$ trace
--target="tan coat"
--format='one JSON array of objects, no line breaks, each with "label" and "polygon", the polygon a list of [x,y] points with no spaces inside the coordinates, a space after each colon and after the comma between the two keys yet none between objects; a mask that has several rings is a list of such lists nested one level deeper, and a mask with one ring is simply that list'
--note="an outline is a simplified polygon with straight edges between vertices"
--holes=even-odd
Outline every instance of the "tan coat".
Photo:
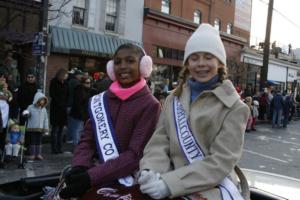
[{"label": "tan coat", "polygon": [[188,122],[196,140],[206,155],[205,159],[196,161],[189,165],[183,154],[178,142],[173,117],[173,109],[172,105],[174,96],[171,93],[166,100],[155,132],[144,150],[144,156],[140,162],[140,170],[149,169],[161,173],[162,178],[169,188],[171,193],[171,198],[199,192],[205,195],[207,199],[220,199],[220,193],[218,189],[214,188],[217,185],[228,175],[236,182],[233,170],[241,156],[244,138],[244,134],[249,113],[249,108],[241,100],[231,82],[227,80],[211,91],[204,91],[194,102],[190,103],[191,92],[188,85],[184,85],[182,94],[179,99],[183,106],[189,119]]}]

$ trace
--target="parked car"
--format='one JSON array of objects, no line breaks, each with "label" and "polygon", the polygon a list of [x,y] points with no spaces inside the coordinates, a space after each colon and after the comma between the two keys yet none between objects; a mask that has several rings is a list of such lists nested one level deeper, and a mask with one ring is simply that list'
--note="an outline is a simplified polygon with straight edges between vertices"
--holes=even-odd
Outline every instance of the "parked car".
[{"label": "parked car", "polygon": [[[275,174],[255,170],[247,169],[241,169],[247,178],[250,189],[250,194],[251,200],[299,200],[300,196],[300,180],[293,178]],[[39,199],[43,194],[43,188],[46,186],[50,186],[54,187],[58,184],[60,177],[60,173],[56,173],[43,176],[28,178],[23,178],[17,181],[6,183],[0,185],[0,200],[26,200]]]}]

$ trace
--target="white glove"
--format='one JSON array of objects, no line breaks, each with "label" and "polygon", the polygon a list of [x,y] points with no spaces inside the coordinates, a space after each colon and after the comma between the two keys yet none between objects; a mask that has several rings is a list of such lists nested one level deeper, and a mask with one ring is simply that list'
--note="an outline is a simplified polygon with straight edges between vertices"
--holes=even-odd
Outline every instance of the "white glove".
[{"label": "white glove", "polygon": [[28,116],[30,112],[28,110],[24,110],[22,113],[23,116]]},{"label": "white glove", "polygon": [[162,199],[169,196],[170,195],[170,191],[168,187],[162,179],[159,179],[140,186],[140,189],[142,193],[148,194],[151,198],[156,199]]},{"label": "white glove", "polygon": [[159,180],[160,175],[159,173],[155,173],[155,172],[151,170],[147,171],[149,170],[143,170],[140,175],[138,179],[138,183],[141,185],[149,183],[156,180]]}]

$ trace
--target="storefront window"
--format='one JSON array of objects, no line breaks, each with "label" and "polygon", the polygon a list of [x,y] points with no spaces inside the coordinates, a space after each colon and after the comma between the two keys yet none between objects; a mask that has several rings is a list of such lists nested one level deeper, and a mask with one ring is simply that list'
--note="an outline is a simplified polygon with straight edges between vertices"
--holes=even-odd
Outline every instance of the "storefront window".
[{"label": "storefront window", "polygon": [[107,59],[103,58],[84,57],[74,56],[70,56],[69,61],[69,70],[71,70],[73,68],[79,68],[77,69],[88,71],[89,73],[100,72],[106,72],[106,64],[108,61]]},{"label": "storefront window", "polygon": [[184,51],[177,49],[169,48],[165,47],[161,47],[157,46],[156,48],[157,58],[165,58],[179,60],[183,60],[184,55]]},{"label": "storefront window", "polygon": [[152,74],[150,79],[151,81],[154,85],[154,92],[157,93],[162,93],[166,87],[167,84],[168,90],[170,90],[175,89],[171,87],[177,83],[178,83],[178,76],[181,69],[181,67],[164,65],[154,65]]}]

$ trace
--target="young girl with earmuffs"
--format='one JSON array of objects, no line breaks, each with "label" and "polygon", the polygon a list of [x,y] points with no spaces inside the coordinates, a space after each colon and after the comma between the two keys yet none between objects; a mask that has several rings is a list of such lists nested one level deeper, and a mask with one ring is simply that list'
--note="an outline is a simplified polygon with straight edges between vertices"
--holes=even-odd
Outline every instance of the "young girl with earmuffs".
[{"label": "young girl with earmuffs", "polygon": [[[161,108],[159,103],[152,94],[146,83],[145,78],[150,76],[152,69],[152,61],[151,57],[147,56],[142,48],[134,44],[122,44],[115,52],[112,60],[107,63],[107,72],[110,78],[114,81],[107,91],[103,92],[92,97],[89,103],[89,118],[84,128],[83,134],[79,143],[74,152],[71,170],[65,174],[65,180],[66,186],[60,193],[60,197],[64,198],[77,197],[82,197],[82,199],[95,199],[95,194],[99,200],[102,194],[103,199],[110,199],[110,192],[112,192],[111,199],[118,199],[122,194],[119,195],[115,188],[107,189],[108,186],[116,186],[122,188],[132,188],[136,183],[136,179],[135,174],[138,170],[139,162],[143,154],[143,149],[153,133],[160,113]],[[106,185],[106,189],[100,190]]]}]

